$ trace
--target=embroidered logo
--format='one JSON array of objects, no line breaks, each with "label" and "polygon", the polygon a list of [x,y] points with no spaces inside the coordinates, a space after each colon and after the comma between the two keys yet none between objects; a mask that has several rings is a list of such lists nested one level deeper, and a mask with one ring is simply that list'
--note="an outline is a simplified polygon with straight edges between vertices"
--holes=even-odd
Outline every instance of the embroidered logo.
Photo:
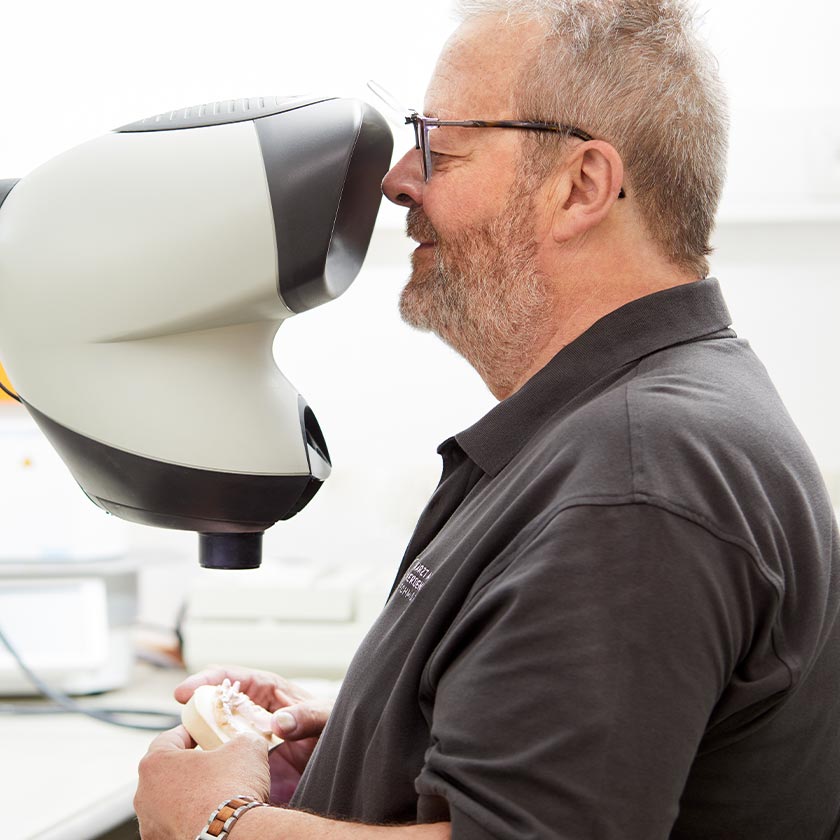
[{"label": "embroidered logo", "polygon": [[432,570],[425,565],[418,558],[407,572],[397,588],[397,593],[405,598],[410,602],[413,602],[417,595],[428,581],[432,575]]}]

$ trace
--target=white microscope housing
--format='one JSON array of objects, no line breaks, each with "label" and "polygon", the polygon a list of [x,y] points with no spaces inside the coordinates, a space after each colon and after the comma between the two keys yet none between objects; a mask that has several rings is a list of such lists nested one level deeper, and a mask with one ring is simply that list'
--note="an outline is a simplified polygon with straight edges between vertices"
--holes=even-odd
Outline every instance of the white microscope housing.
[{"label": "white microscope housing", "polygon": [[219,568],[253,568],[260,564],[262,532],[305,506],[331,471],[328,451],[314,414],[275,364],[271,349],[278,326],[287,318],[336,298],[351,285],[364,260],[381,200],[380,184],[391,160],[392,134],[381,115],[360,100],[295,98],[233,100],[183,109],[129,124],[60,155],[18,181],[0,181],[0,359],[27,409],[61,456],[86,494],[103,509],[128,521],[199,532],[201,565]]}]

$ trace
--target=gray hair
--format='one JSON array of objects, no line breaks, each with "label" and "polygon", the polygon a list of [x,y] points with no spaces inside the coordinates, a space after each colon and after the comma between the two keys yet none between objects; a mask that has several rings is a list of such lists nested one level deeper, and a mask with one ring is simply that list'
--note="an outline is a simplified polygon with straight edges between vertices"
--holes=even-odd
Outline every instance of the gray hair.
[{"label": "gray hair", "polygon": [[[455,0],[455,13],[461,21],[484,15],[504,15],[508,22],[538,21],[546,32],[537,56],[519,81],[516,100],[523,119],[548,120],[575,126],[614,145],[624,161],[627,190],[632,192],[648,230],[669,260],[704,277],[709,271],[710,238],[724,180],[728,139],[728,110],[716,60],[696,34],[694,11],[680,0]],[[556,146],[543,135],[534,135],[533,148],[547,150],[537,156],[556,160]]]}]

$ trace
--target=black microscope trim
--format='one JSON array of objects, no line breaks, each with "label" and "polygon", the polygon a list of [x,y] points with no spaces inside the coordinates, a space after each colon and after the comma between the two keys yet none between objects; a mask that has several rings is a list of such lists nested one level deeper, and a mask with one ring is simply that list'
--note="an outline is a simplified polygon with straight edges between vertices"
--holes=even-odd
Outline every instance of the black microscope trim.
[{"label": "black microscope trim", "polygon": [[334,99],[254,121],[262,151],[274,219],[278,259],[278,295],[294,313],[304,312],[339,297],[353,282],[365,259],[382,198],[380,186],[390,164],[394,141],[389,126],[379,112],[364,103],[346,99]]},{"label": "black microscope trim", "polygon": [[[260,564],[259,544],[254,537],[279,521],[290,518],[306,505],[320,488],[330,470],[329,454],[313,414],[301,397],[299,403],[302,434],[310,467],[310,474],[292,475],[243,474],[194,468],[147,458],[101,443],[71,430],[48,417],[24,401],[28,411],[61,457],[86,495],[100,508],[130,522],[165,528],[195,531],[203,535],[247,535],[247,539],[226,541],[227,547],[241,545],[242,555],[225,553],[228,568],[254,568]],[[202,539],[202,547],[216,541]]]},{"label": "black microscope trim", "polygon": [[301,96],[278,97],[270,96],[226,100],[190,106],[156,114],[114,129],[114,133],[131,133],[187,129],[249,121],[293,110],[334,98],[322,96],[311,97]]}]

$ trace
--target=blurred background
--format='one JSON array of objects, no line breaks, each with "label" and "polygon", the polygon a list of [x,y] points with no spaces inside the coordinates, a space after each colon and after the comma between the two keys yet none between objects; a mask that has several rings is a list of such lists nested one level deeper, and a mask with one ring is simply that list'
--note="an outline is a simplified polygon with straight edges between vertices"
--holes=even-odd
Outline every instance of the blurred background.
[{"label": "blurred background", "polygon": [[[21,177],[51,157],[115,127],[167,109],[228,98],[321,92],[370,98],[364,82],[374,78],[408,104],[421,108],[425,84],[442,43],[453,27],[448,0],[290,3],[147,2],[137,7],[87,0],[70,4],[35,2],[2,5],[0,27],[5,35],[0,61],[3,96],[0,178]],[[840,62],[834,40],[840,21],[840,6],[828,0],[803,0],[794,7],[778,0],[701,1],[702,30],[717,54],[731,100],[732,140],[728,185],[716,233],[712,272],[720,278],[740,335],[749,338],[764,361],[839,499],[840,495],[840,397],[832,376],[840,345],[836,321],[840,305]],[[284,323],[275,342],[276,361],[317,413],[333,457],[334,473],[313,503],[293,521],[277,525],[266,537],[266,557],[382,567],[385,579],[398,562],[416,517],[440,475],[436,444],[478,419],[495,402],[472,369],[435,339],[402,325],[395,304],[409,269],[402,211],[385,205],[361,276],[340,300]],[[114,554],[117,545],[142,566],[139,616],[152,624],[174,627],[185,591],[198,576],[195,536],[110,522],[82,498],[46,446],[36,443],[18,406],[0,402],[0,555],[6,558]],[[399,155],[410,145],[409,128],[395,130]]]}]

